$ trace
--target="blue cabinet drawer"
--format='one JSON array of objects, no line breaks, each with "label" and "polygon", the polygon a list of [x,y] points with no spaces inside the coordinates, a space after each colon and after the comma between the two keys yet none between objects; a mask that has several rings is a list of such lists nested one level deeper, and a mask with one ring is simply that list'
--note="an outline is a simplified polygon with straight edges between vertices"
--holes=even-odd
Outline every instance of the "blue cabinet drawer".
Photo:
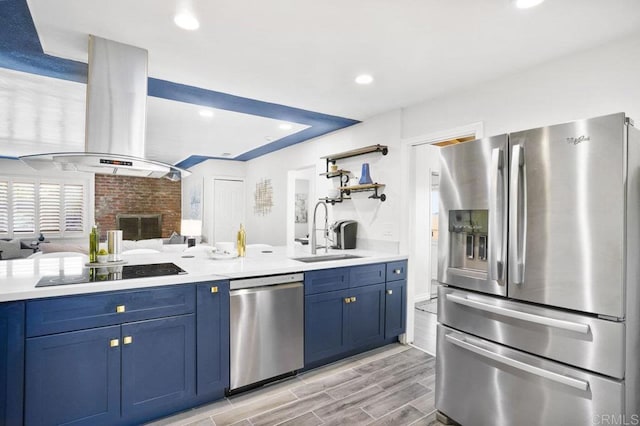
[{"label": "blue cabinet drawer", "polygon": [[140,290],[121,291],[77,296],[71,296],[29,301],[26,306],[26,333],[29,337],[124,323],[129,322],[191,313],[195,312],[195,285],[179,285],[167,287],[158,287]]},{"label": "blue cabinet drawer", "polygon": [[407,265],[407,260],[403,261],[391,262],[386,264],[386,281],[388,282],[393,281],[402,280],[406,279]]},{"label": "blue cabinet drawer", "polygon": [[349,287],[349,272],[350,268],[336,268],[332,269],[320,270],[305,272],[304,290],[306,295],[314,294],[345,289]]},{"label": "blue cabinet drawer", "polygon": [[374,284],[383,283],[385,282],[385,264],[372,264],[366,265],[352,267],[350,271],[350,286],[351,288]]}]

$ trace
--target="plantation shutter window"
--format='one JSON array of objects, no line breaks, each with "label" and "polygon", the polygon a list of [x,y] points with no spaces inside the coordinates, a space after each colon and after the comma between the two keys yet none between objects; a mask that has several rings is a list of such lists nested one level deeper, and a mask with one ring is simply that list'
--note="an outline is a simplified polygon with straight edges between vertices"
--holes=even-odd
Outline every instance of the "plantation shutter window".
[{"label": "plantation shutter window", "polygon": [[0,180],[0,235],[7,235],[9,232],[9,182],[5,180]]},{"label": "plantation shutter window", "polygon": [[86,229],[86,220],[88,197],[87,188],[88,182],[80,181],[80,183],[49,179],[44,180],[6,177],[0,176],[0,236],[7,237],[19,237],[36,236],[40,233],[50,236],[61,237],[85,234]]},{"label": "plantation shutter window", "polygon": [[84,229],[84,186],[76,184],[64,184],[64,211],[63,215],[64,231],[67,232],[82,232]]},{"label": "plantation shutter window", "polygon": [[60,232],[60,221],[61,201],[62,201],[60,184],[44,183],[40,185],[39,192],[39,221],[40,227],[39,231],[43,233],[55,233]]},{"label": "plantation shutter window", "polygon": [[34,234],[36,230],[36,203],[35,199],[36,187],[35,183],[21,182],[13,182],[11,194],[12,198],[13,234]]}]

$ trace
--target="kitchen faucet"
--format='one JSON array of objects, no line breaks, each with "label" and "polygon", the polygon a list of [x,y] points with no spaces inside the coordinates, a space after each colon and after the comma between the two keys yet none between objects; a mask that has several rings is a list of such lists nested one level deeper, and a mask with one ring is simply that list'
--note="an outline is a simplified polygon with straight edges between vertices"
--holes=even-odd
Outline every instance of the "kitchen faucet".
[{"label": "kitchen faucet", "polygon": [[312,229],[310,245],[311,245],[311,254],[316,254],[316,233],[318,229],[316,227],[316,217],[318,206],[323,205],[325,210],[325,218],[323,231],[325,239],[325,253],[328,253],[328,236],[329,232],[328,225],[328,209],[325,202],[319,201],[315,206],[313,216]]}]

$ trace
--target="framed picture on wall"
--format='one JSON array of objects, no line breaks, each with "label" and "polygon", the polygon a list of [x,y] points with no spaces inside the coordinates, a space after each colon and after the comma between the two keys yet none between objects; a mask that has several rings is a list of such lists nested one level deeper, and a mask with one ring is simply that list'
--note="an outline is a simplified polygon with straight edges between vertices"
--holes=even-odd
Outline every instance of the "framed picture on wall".
[{"label": "framed picture on wall", "polygon": [[203,187],[203,180],[195,178],[187,178],[183,180],[182,189],[182,215],[183,219],[202,220],[202,209]]},{"label": "framed picture on wall", "polygon": [[307,223],[308,219],[307,198],[308,194],[304,193],[295,193],[295,223]]}]

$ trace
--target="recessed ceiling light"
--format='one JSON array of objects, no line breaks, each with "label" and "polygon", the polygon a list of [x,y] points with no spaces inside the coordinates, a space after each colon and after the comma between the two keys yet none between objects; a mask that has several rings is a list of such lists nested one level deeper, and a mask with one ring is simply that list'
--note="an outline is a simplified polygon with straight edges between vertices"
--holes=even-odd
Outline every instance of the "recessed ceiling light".
[{"label": "recessed ceiling light", "polygon": [[214,116],[214,112],[212,110],[204,109],[199,111],[199,115],[203,117],[212,117]]},{"label": "recessed ceiling light", "polygon": [[373,81],[374,80],[372,76],[368,74],[363,74],[356,77],[355,82],[358,84],[364,85],[371,84]]},{"label": "recessed ceiling light", "polygon": [[227,152],[223,152],[221,155],[221,156],[226,157],[231,156],[231,153]]},{"label": "recessed ceiling light", "polygon": [[266,136],[264,139],[267,141],[273,141],[274,138],[271,136]]},{"label": "recessed ceiling light", "polygon": [[287,123],[283,123],[279,125],[279,128],[283,130],[288,130],[292,129],[293,126],[291,124]]},{"label": "recessed ceiling light", "polygon": [[524,9],[533,7],[538,5],[542,3],[544,0],[513,0],[513,2],[517,8]]},{"label": "recessed ceiling light", "polygon": [[186,30],[197,30],[200,25],[198,20],[191,13],[187,12],[182,12],[174,16],[174,23],[179,27]]}]

